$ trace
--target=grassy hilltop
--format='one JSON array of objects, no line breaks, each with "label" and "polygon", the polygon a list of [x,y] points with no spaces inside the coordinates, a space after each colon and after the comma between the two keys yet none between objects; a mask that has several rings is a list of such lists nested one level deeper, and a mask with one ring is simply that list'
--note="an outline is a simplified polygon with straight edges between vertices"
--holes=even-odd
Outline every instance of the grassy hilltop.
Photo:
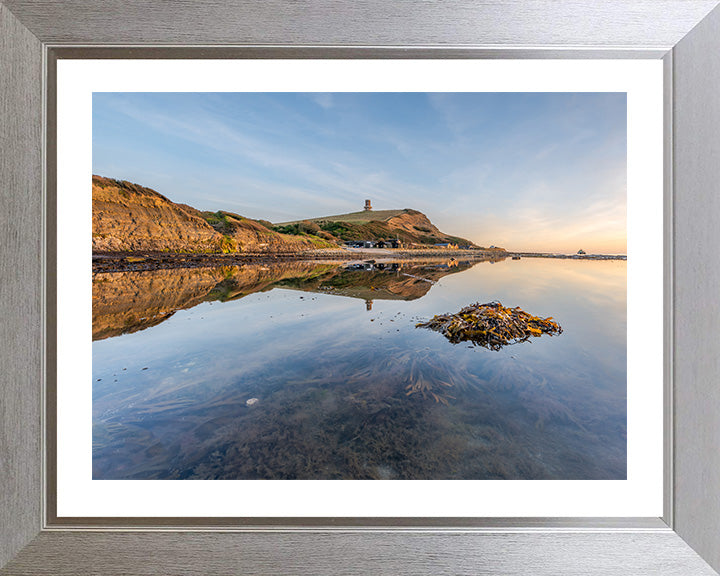
[{"label": "grassy hilltop", "polygon": [[295,234],[312,233],[339,242],[369,240],[373,241],[398,239],[407,247],[425,247],[443,243],[455,244],[459,246],[476,247],[470,240],[442,232],[421,212],[411,209],[398,209],[396,210],[365,210],[346,214],[318,217],[282,223],[274,226],[275,231],[287,234]]}]

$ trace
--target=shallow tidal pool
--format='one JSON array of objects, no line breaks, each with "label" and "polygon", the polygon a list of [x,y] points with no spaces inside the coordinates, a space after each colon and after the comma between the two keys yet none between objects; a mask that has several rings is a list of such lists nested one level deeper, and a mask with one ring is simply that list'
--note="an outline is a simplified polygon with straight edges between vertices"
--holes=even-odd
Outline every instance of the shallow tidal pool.
[{"label": "shallow tidal pool", "polygon": [[[95,274],[93,282],[93,473],[94,479],[624,479],[626,475],[626,262],[527,258],[520,260],[371,262],[351,264],[309,262],[222,268]],[[465,343],[451,344],[442,334],[415,327],[436,314],[457,311],[471,303],[497,301],[542,317],[552,316],[563,328],[562,335],[538,337],[495,351]]]}]

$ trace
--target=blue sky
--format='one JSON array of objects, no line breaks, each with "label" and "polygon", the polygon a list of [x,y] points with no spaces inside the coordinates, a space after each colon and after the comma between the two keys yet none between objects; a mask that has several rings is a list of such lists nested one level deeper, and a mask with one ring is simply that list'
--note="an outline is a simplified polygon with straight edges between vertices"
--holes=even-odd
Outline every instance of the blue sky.
[{"label": "blue sky", "polygon": [[423,212],[442,230],[488,246],[492,244],[516,250],[576,251],[626,253],[626,96],[620,93],[95,93],[93,99],[93,173],[151,187],[174,201],[189,204],[201,210],[228,210],[253,218],[278,222],[361,210],[367,197],[376,209],[414,208]]}]

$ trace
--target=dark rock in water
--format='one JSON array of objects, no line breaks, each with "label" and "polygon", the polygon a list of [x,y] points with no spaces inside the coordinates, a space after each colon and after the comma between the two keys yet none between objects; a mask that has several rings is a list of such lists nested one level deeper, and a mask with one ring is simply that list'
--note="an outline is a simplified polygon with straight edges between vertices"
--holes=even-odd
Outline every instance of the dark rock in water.
[{"label": "dark rock in water", "polygon": [[528,340],[531,337],[538,337],[544,334],[554,335],[562,333],[562,329],[551,317],[545,318],[536,317],[524,311],[520,307],[508,308],[497,302],[482,304],[477,303],[466,307],[455,314],[436,315],[428,322],[418,323],[415,327],[426,328],[442,333],[453,344],[469,341],[476,345],[493,350],[499,350],[505,346]]}]

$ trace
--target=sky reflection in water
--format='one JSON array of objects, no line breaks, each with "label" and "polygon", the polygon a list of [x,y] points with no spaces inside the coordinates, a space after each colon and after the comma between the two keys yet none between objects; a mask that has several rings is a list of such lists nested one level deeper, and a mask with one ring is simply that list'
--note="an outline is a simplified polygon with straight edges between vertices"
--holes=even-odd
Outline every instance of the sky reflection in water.
[{"label": "sky reflection in water", "polygon": [[[338,272],[338,264],[294,264],[285,269],[266,265],[253,268],[99,274],[94,278],[93,408],[93,478],[98,479],[374,479],[624,479],[626,475],[626,261],[524,259],[448,267],[443,263],[406,264],[399,270]],[[541,317],[553,316],[565,331],[559,336],[544,336],[497,351],[449,342],[440,334],[414,327],[418,321],[474,303],[494,300]],[[448,404],[406,392],[406,386],[423,378]]]}]

